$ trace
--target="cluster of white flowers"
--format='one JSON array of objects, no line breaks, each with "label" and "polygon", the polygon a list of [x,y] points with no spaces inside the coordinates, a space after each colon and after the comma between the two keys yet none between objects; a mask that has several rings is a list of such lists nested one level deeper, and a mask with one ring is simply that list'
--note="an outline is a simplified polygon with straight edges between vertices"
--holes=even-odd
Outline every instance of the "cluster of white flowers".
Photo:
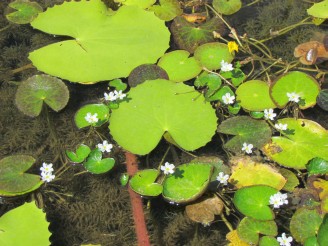
[{"label": "cluster of white flowers", "polygon": [[97,146],[98,149],[102,152],[106,152],[110,153],[112,148],[113,148],[113,145],[108,143],[108,141],[106,140],[104,140],[103,143],[99,143]]},{"label": "cluster of white flowers", "polygon": [[274,117],[276,117],[276,113],[274,113],[273,109],[265,109],[264,112],[264,117],[266,120],[271,119],[269,120],[274,120]]},{"label": "cluster of white flowers", "polygon": [[293,92],[289,93],[290,92],[287,92],[287,96],[290,102],[294,102],[298,103],[300,100],[300,95],[296,94],[298,93]]},{"label": "cluster of white flowers", "polygon": [[41,173],[41,177],[42,181],[47,182],[48,182],[52,181],[55,177],[56,176],[52,173],[54,170],[52,166],[54,165],[52,163],[48,164],[44,162],[43,161],[42,167],[40,169]]},{"label": "cluster of white flowers", "polygon": [[275,124],[275,128],[278,130],[282,131],[287,130],[288,125],[286,124],[278,123],[280,124]]},{"label": "cluster of white flowers", "polygon": [[252,152],[253,146],[254,148],[253,144],[247,144],[246,142],[244,143],[243,144],[242,151],[244,151],[248,154],[251,154]]},{"label": "cluster of white flowers", "polygon": [[93,114],[92,115],[89,111],[85,117],[85,119],[88,123],[92,124],[97,123],[99,119],[98,120],[98,115],[97,113]]},{"label": "cluster of white flowers", "polygon": [[124,98],[125,96],[126,98],[126,94],[123,93],[122,90],[118,91],[115,90],[114,92],[104,93],[104,97],[106,101],[115,101],[119,99],[119,100],[123,100]]},{"label": "cluster of white flowers", "polygon": [[275,207],[273,208],[278,208],[284,204],[288,204],[287,195],[288,194],[283,194],[279,192],[275,194],[271,196],[270,195],[269,203]]},{"label": "cluster of white flowers", "polygon": [[281,237],[277,237],[277,241],[279,242],[280,246],[291,246],[291,241],[292,243],[293,239],[291,236],[287,237],[286,238],[286,234],[284,233],[282,233]]},{"label": "cluster of white flowers", "polygon": [[165,164],[161,166],[161,170],[163,171],[165,175],[169,174],[173,174],[174,173],[175,165],[173,164],[168,163],[170,162],[166,162]]},{"label": "cluster of white flowers", "polygon": [[226,104],[233,104],[235,99],[235,96],[234,95],[230,95],[230,93],[226,93],[226,94],[222,96],[222,101]]},{"label": "cluster of white flowers", "polygon": [[223,59],[220,64],[221,64],[221,71],[226,72],[232,71],[234,69],[232,64],[224,61]]},{"label": "cluster of white flowers", "polygon": [[222,173],[224,172],[220,172],[216,179],[218,181],[222,184],[225,185],[227,185],[228,180],[230,176],[227,174]]}]

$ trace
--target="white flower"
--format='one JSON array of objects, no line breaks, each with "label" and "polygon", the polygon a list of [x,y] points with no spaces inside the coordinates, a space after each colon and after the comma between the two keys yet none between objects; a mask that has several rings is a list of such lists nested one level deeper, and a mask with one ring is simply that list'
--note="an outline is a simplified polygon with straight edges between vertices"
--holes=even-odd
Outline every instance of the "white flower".
[{"label": "white flower", "polygon": [[108,143],[107,139],[106,141],[105,139],[102,144],[100,142],[97,146],[98,148],[101,152],[109,152],[107,153],[111,152],[111,150],[113,147],[113,145]]},{"label": "white flower", "polygon": [[227,185],[227,182],[229,178],[229,175],[226,174],[226,175],[222,172],[220,172],[216,179],[222,184],[225,185]]},{"label": "white flower", "polygon": [[222,96],[222,99],[225,104],[233,104],[235,99],[235,96],[232,95],[231,97],[230,93],[226,93],[226,94]]},{"label": "white flower", "polygon": [[110,92],[108,93],[104,93],[104,97],[106,101],[114,101],[118,98],[117,97],[114,92]]},{"label": "white flower", "polygon": [[288,194],[283,194],[279,192],[275,194],[271,196],[270,195],[269,203],[275,207],[273,208],[278,208],[284,204],[288,204],[287,195]]},{"label": "white flower", "polygon": [[291,241],[292,243],[293,239],[291,236],[287,237],[286,238],[286,234],[284,233],[282,233],[281,237],[277,237],[277,241],[279,242],[280,246],[291,246]]},{"label": "white flower", "polygon": [[234,69],[232,65],[233,64],[228,63],[223,60],[222,60],[220,64],[221,64],[221,71],[226,72],[232,71]]},{"label": "white flower", "polygon": [[175,165],[173,164],[171,164],[167,162],[165,164],[161,166],[161,170],[163,171],[165,175],[169,174],[173,174],[174,172]]},{"label": "white flower", "polygon": [[298,93],[293,92],[289,93],[287,91],[287,96],[290,102],[294,102],[298,103],[300,100],[300,95],[296,94]]},{"label": "white flower", "polygon": [[278,123],[280,124],[275,124],[275,127],[276,129],[281,131],[282,130],[287,130],[287,124]]},{"label": "white flower", "polygon": [[85,117],[85,120],[89,123],[94,124],[92,123],[97,123],[99,119],[97,118],[98,114],[96,112],[93,116],[89,111]]},{"label": "white flower", "polygon": [[243,143],[242,151],[244,151],[248,154],[251,154],[252,152],[253,145],[251,144]]},{"label": "white flower", "polygon": [[43,162],[41,169],[40,167],[41,172],[46,173],[50,173],[54,171],[53,166],[52,168],[53,164],[52,163],[46,164],[48,163]]},{"label": "white flower", "polygon": [[53,172],[41,172],[41,177],[42,181],[48,182],[52,181],[55,177],[56,176],[51,173]]},{"label": "white flower", "polygon": [[265,109],[264,112],[264,118],[267,119],[274,120],[274,117],[276,117],[276,115],[273,111],[273,109]]},{"label": "white flower", "polygon": [[115,90],[114,93],[116,97],[117,98],[121,100],[125,97],[126,97],[126,94],[122,93],[122,90],[118,91]]}]

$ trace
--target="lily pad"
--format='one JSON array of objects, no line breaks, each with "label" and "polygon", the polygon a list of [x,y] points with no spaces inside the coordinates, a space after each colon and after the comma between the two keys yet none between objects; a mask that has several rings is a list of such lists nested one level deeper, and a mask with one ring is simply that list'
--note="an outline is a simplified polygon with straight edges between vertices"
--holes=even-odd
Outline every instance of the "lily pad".
[{"label": "lily pad", "polygon": [[137,6],[144,9],[148,8],[153,5],[156,1],[157,0],[115,0],[115,2],[120,3],[124,5],[131,6]]},{"label": "lily pad", "polygon": [[148,169],[137,172],[133,177],[132,177],[129,184],[130,184],[131,189],[135,191],[137,193],[143,196],[157,196],[161,194],[163,189],[163,187],[160,183],[155,183],[156,180],[159,175],[159,171],[155,169]]},{"label": "lily pad", "polygon": [[213,6],[216,11],[222,14],[226,15],[230,15],[235,13],[241,9],[242,4],[241,0],[213,0]]},{"label": "lily pad", "polygon": [[285,74],[278,79],[273,84],[270,88],[270,94],[272,99],[280,109],[281,108],[285,107],[289,100],[287,93],[295,93],[300,96],[301,101],[299,103],[300,109],[305,109],[313,106],[316,104],[316,100],[320,90],[320,87],[317,81],[309,75],[305,73],[297,71],[293,71]]},{"label": "lily pad", "polygon": [[35,159],[28,155],[11,155],[13,156],[8,156],[0,160],[0,174],[1,172],[0,181],[0,196],[15,196],[28,193],[35,190],[40,187],[44,183],[40,180],[40,176],[38,175],[26,173],[27,169],[28,171],[35,161]]},{"label": "lily pad", "polygon": [[276,224],[275,221],[262,221],[247,217],[246,217],[242,219],[242,220],[239,224],[237,230],[239,237],[244,241],[250,244],[251,245],[257,245],[259,241],[259,234],[271,236],[276,236],[278,232],[278,229]]},{"label": "lily pad", "polygon": [[328,161],[324,159],[320,158],[314,158],[308,163],[306,167],[309,175],[314,175],[319,174],[323,175],[328,173]]},{"label": "lily pad", "polygon": [[169,46],[169,40],[170,34],[163,21],[158,18],[151,12],[142,9],[136,6],[122,6],[112,15],[106,5],[100,0],[89,1],[83,0],[78,2],[76,1],[65,2],[61,5],[57,5],[40,14],[31,24],[35,28],[51,34],[68,36],[74,39],[57,42],[37,50],[30,53],[29,58],[37,69],[46,73],[66,79],[73,82],[86,83],[93,83],[99,81],[109,80],[121,77],[127,77],[134,68],[142,64],[155,63],[159,57],[161,57]]},{"label": "lily pad", "polygon": [[181,15],[183,11],[182,10],[178,1],[176,0],[161,0],[159,1],[160,5],[153,5],[148,9],[155,12],[156,16],[163,20],[168,21],[172,20],[173,19],[177,16]]},{"label": "lily pad", "polygon": [[194,201],[204,193],[210,181],[213,169],[212,165],[208,164],[196,163],[190,163],[178,166],[175,170],[174,174],[167,176],[164,181],[163,186],[163,197],[167,200],[177,203],[184,203]]},{"label": "lily pad", "polygon": [[238,116],[227,119],[220,124],[218,128],[218,132],[226,134],[235,135],[234,137],[224,144],[224,147],[233,152],[238,153],[242,150],[243,143],[253,144],[254,147],[259,148],[263,147],[267,143],[270,141],[271,135],[271,129],[265,121],[261,120],[255,120],[248,116]]},{"label": "lily pad", "polygon": [[79,145],[75,153],[71,151],[66,151],[66,154],[68,158],[69,158],[71,162],[76,163],[80,163],[84,161],[88,156],[91,151],[89,147],[86,145],[83,144]]},{"label": "lily pad", "polygon": [[101,174],[107,172],[113,168],[115,163],[115,160],[112,158],[106,158],[102,159],[102,153],[100,150],[96,149],[92,151],[91,151],[85,163],[83,163],[84,167],[89,171],[94,174]]},{"label": "lily pad", "polygon": [[13,9],[18,10],[6,15],[6,18],[10,21],[17,24],[27,24],[31,22],[38,14],[39,13],[43,11],[42,7],[36,2],[32,2],[24,0],[17,0],[13,2],[11,2],[8,6]]},{"label": "lily pad", "polygon": [[264,109],[275,108],[277,108],[275,104],[272,100],[269,93],[269,86],[265,82],[258,80],[251,80],[242,84],[237,88],[236,92],[237,96],[237,100],[244,109],[252,111],[263,111]]},{"label": "lily pad", "polygon": [[312,236],[312,237],[307,238],[304,243],[304,246],[320,246],[317,241],[317,237],[316,236]]},{"label": "lily pad", "polygon": [[222,172],[226,174],[230,174],[231,172],[230,167],[224,164],[223,160],[216,156],[201,156],[192,160],[191,163],[204,163],[209,164],[213,166],[213,173],[210,181],[216,181],[216,178],[220,172]]},{"label": "lily pad", "polygon": [[264,153],[271,159],[277,162],[281,165],[298,169],[305,169],[308,161],[316,157],[319,157],[328,160],[328,131],[317,123],[306,119],[300,119],[286,118],[284,119],[278,120],[278,123],[287,124],[289,128],[285,132],[286,137],[282,136],[272,137],[272,142],[267,144],[263,149]]},{"label": "lily pad", "polygon": [[328,233],[327,235],[328,227],[328,215],[327,213],[324,217],[322,224],[320,226],[318,233],[318,241],[319,245],[328,245]]},{"label": "lily pad", "polygon": [[[204,145],[210,141],[215,132],[217,119],[214,110],[209,103],[204,103],[204,98],[192,87],[179,83],[160,79],[145,82],[130,90],[129,94],[130,102],[122,101],[118,110],[113,110],[110,120],[109,130],[116,142],[125,149],[133,153],[143,155],[148,153],[155,148],[165,132],[168,132],[170,135],[179,146],[187,150],[194,150]],[[133,121],[133,127],[130,126]]]},{"label": "lily pad", "polygon": [[215,42],[211,42],[213,43],[207,43],[200,46],[195,50],[194,57],[199,61],[201,65],[209,70],[216,70],[221,68],[221,61],[223,60],[226,62],[230,63],[234,58],[234,56],[230,53],[227,45],[223,43]]},{"label": "lily pad", "polygon": [[328,18],[328,0],[323,0],[323,1],[316,3],[308,9],[307,8],[307,13],[312,16],[314,17],[321,18],[325,19]]},{"label": "lily pad", "polygon": [[254,186],[244,187],[236,191],[233,201],[238,210],[245,215],[253,218],[259,220],[272,220],[276,217],[273,212],[269,206],[269,201],[270,197],[278,192],[278,190],[269,186],[259,185]]},{"label": "lily pad", "polygon": [[130,87],[135,87],[140,84],[147,80],[166,79],[168,80],[169,78],[167,73],[164,69],[159,66],[152,64],[146,64],[138,66],[134,69],[133,69],[128,78],[128,83]]},{"label": "lily pad", "polygon": [[249,244],[240,239],[239,234],[238,236],[237,230],[232,230],[234,231],[230,231],[226,236],[227,237],[225,238],[231,242],[227,245],[230,246],[249,246]]},{"label": "lily pad", "polygon": [[39,115],[42,109],[43,102],[47,104],[52,109],[57,112],[64,108],[67,104],[69,99],[69,92],[67,86],[59,79],[51,76],[45,75],[35,75],[20,84],[18,88],[16,93],[15,100],[17,106],[19,110],[28,116],[35,117]]},{"label": "lily pad", "polygon": [[293,172],[289,170],[284,168],[280,168],[279,171],[287,181],[282,189],[286,191],[292,192],[299,184],[300,183],[297,177]]},{"label": "lily pad", "polygon": [[190,57],[189,58],[190,54],[188,51],[182,50],[177,50],[165,54],[163,57],[161,57],[157,65],[164,69],[167,73],[171,81],[180,82],[182,82],[191,79],[195,77],[201,72],[201,68],[197,61],[194,57]]},{"label": "lily pad", "polygon": [[263,236],[260,238],[259,245],[260,246],[280,246],[280,245],[276,238],[271,236]]},{"label": "lily pad", "polygon": [[[76,113],[74,118],[76,126],[79,128],[82,128],[90,126],[94,126],[98,127],[102,125],[107,122],[110,114],[109,109],[106,105],[102,104],[89,104],[80,108]],[[95,123],[91,123],[87,121],[85,117],[86,117],[89,112],[92,115],[97,114],[98,121]]]},{"label": "lily pad", "polygon": [[115,89],[115,90],[119,91],[123,91],[126,90],[127,86],[127,84],[123,83],[121,79],[115,79],[109,82],[109,86],[114,87]]},{"label": "lily pad", "polygon": [[231,79],[232,84],[237,87],[246,79],[246,76],[243,71],[239,68],[235,68],[231,71],[223,72],[220,73],[223,77],[227,79]]},{"label": "lily pad", "polygon": [[[231,90],[229,86],[223,86],[223,87],[215,91],[208,90],[205,94],[205,98],[209,101],[214,101],[218,100],[222,103],[224,103],[223,99],[222,98],[225,94],[230,93],[230,96],[235,96],[234,92]],[[230,104],[229,106],[231,106]]]},{"label": "lily pad", "polygon": [[325,89],[321,90],[317,98],[317,103],[320,107],[326,111],[328,111],[328,89]]},{"label": "lily pad", "polygon": [[0,217],[0,223],[0,245],[8,245],[6,246],[15,245],[49,245],[51,244],[49,239],[51,235],[48,229],[49,223],[46,219],[46,215],[41,209],[37,208],[33,202],[30,202],[11,210]]},{"label": "lily pad", "polygon": [[298,242],[303,243],[308,238],[316,235],[316,233],[319,229],[321,222],[322,224],[322,219],[317,210],[310,210],[306,208],[301,208],[297,210],[296,210],[290,222],[290,230],[292,234],[294,239]]}]

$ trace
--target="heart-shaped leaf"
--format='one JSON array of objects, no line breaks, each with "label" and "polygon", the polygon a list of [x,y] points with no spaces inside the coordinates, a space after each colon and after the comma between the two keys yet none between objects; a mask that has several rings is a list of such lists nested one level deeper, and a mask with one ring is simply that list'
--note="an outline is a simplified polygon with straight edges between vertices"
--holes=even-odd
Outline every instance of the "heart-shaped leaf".
[{"label": "heart-shaped leaf", "polygon": [[167,176],[164,181],[163,188],[163,197],[168,200],[172,202],[179,203],[183,203],[190,202],[197,199],[199,197],[204,193],[210,181],[210,179],[213,169],[212,165],[208,164],[196,163],[188,163],[176,167],[175,172],[171,175]]},{"label": "heart-shaped leaf", "polygon": [[169,79],[167,72],[162,68],[157,65],[151,64],[145,64],[139,66],[134,69],[133,69],[128,78],[128,83],[130,87],[134,87],[142,83],[147,80],[165,79]]},{"label": "heart-shaped leaf", "polygon": [[155,169],[147,169],[138,172],[132,177],[129,183],[132,190],[133,190],[137,193],[143,196],[157,196],[161,194],[164,187],[160,184],[155,182],[159,174],[159,171]]},{"label": "heart-shaped leaf", "polygon": [[222,14],[226,15],[230,15],[236,13],[241,8],[242,4],[241,0],[213,0],[213,6],[215,10]]},{"label": "heart-shaped leaf", "polygon": [[127,84],[123,83],[121,79],[115,79],[109,82],[109,86],[114,87],[115,89],[115,90],[119,91],[123,91],[126,90],[127,86]]},{"label": "heart-shaped leaf", "polygon": [[181,15],[183,11],[181,10],[179,2],[176,0],[161,0],[159,1],[160,5],[154,5],[149,8],[149,10],[154,11],[155,14],[161,19],[167,21],[169,21],[173,19],[177,16]]},{"label": "heart-shaped leaf", "polygon": [[328,18],[328,0],[323,0],[323,1],[316,3],[314,3],[308,10],[307,8],[307,13],[310,15],[314,17],[321,18],[325,19]]},{"label": "heart-shaped leaf", "polygon": [[107,172],[113,168],[115,163],[115,160],[112,158],[108,158],[102,159],[102,153],[100,150],[96,149],[92,151],[91,151],[85,163],[83,163],[84,167],[89,171],[92,173],[97,174],[101,174]]},{"label": "heart-shaped leaf", "polygon": [[6,15],[6,18],[10,21],[17,24],[26,24],[31,22],[38,14],[39,13],[43,11],[42,7],[36,2],[31,2],[24,0],[17,0],[15,1],[10,3],[8,6],[16,10],[18,10]]},{"label": "heart-shaped leaf", "polygon": [[15,196],[28,193],[40,187],[44,183],[40,179],[39,175],[30,174],[25,172],[32,166],[35,161],[33,157],[26,155],[13,155],[4,158],[0,160],[0,196]]},{"label": "heart-shaped leaf", "polygon": [[260,238],[259,245],[260,246],[280,246],[280,244],[275,237],[269,236],[263,236]]},{"label": "heart-shaped leaf", "polygon": [[54,43],[30,53],[29,58],[38,69],[52,75],[60,77],[74,82],[87,83],[114,79],[121,77],[127,77],[132,69],[142,64],[151,63],[155,63],[159,57],[161,57],[169,46],[169,38],[170,34],[163,21],[156,17],[152,12],[146,11],[136,6],[122,6],[112,15],[106,5],[100,0],[96,0],[90,1],[82,0],[78,2],[76,1],[65,2],[61,5],[57,5],[40,14],[31,24],[35,28],[51,34],[69,36],[74,39]]},{"label": "heart-shaped leaf", "polygon": [[319,245],[328,245],[328,233],[327,235],[328,227],[328,215],[327,213],[324,217],[322,224],[320,226],[318,233],[318,241]]},{"label": "heart-shaped leaf", "polygon": [[[89,104],[80,108],[76,113],[74,118],[76,126],[79,128],[83,128],[89,126],[94,126],[98,127],[102,125],[107,122],[110,114],[109,109],[106,105],[102,104]],[[86,118],[89,112],[91,116],[92,115],[96,115],[98,121],[94,123],[90,122]]]},{"label": "heart-shaped leaf", "polygon": [[67,155],[71,162],[76,163],[80,163],[84,161],[88,156],[91,151],[89,147],[86,145],[82,144],[80,145],[79,145],[75,153],[71,151],[66,151],[66,155]]},{"label": "heart-shaped leaf", "polygon": [[276,217],[273,212],[269,206],[269,201],[270,197],[278,192],[278,190],[269,186],[259,185],[254,186],[244,187],[236,191],[233,201],[238,210],[245,215],[253,218],[259,220],[272,220]]},{"label": "heart-shaped leaf", "polygon": [[43,102],[47,104],[52,109],[57,112],[64,108],[67,104],[69,99],[69,92],[67,86],[59,79],[51,76],[45,75],[35,75],[20,84],[18,88],[16,93],[15,100],[17,106],[20,111],[29,116],[34,117],[39,115],[42,109]]},{"label": "heart-shaped leaf", "polygon": [[300,183],[297,177],[293,172],[288,169],[282,168],[280,168],[279,171],[282,175],[287,181],[282,189],[288,191],[292,192],[299,184]]},{"label": "heart-shaped leaf", "polygon": [[[168,132],[170,135],[179,146],[187,150],[194,150],[204,145],[209,142],[214,134],[217,123],[215,112],[209,103],[204,103],[204,98],[193,88],[182,83],[176,83],[169,81],[160,79],[145,82],[130,90],[128,97],[132,99],[129,102],[121,101],[119,109],[113,111],[110,120],[109,130],[116,142],[125,149],[133,153],[143,155],[148,153],[155,148],[164,133]],[[133,127],[130,126],[133,121]]]}]

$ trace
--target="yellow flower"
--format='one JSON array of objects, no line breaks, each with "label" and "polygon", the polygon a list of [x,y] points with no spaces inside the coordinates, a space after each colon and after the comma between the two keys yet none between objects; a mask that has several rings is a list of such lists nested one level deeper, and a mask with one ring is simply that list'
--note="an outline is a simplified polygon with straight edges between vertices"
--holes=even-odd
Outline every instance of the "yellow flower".
[{"label": "yellow flower", "polygon": [[228,48],[230,53],[234,52],[232,51],[237,51],[238,53],[238,45],[235,41],[232,41],[228,42]]}]

